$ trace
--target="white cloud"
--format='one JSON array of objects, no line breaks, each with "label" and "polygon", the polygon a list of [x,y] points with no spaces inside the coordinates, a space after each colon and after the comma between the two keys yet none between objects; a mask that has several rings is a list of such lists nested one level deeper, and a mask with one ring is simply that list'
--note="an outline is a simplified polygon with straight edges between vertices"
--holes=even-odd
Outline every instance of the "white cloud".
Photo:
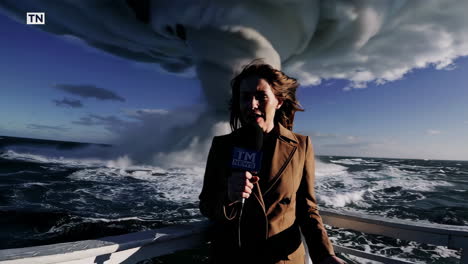
[{"label": "white cloud", "polygon": [[322,139],[331,139],[339,137],[338,135],[330,133],[326,133],[314,132],[309,133],[305,132],[307,133],[301,133],[303,134],[307,134],[311,136],[313,140],[315,138]]},{"label": "white cloud", "polygon": [[349,142],[355,142],[359,141],[359,138],[355,136],[346,136],[346,140]]},{"label": "white cloud", "polygon": [[[431,66],[437,69],[453,68],[453,62],[456,57],[468,55],[468,32],[466,28],[468,18],[465,14],[468,7],[468,2],[464,1],[380,1],[351,4],[345,1],[332,1],[328,25],[323,23],[321,35],[314,35],[315,45],[309,44],[315,50],[306,50],[303,55],[295,57],[299,61],[304,61],[299,68],[306,72],[313,73],[312,77],[329,79],[334,78],[351,80],[350,85],[346,89],[366,87],[368,82],[375,82],[379,84],[400,79],[411,70]],[[352,10],[355,14],[351,17],[343,14]],[[327,26],[334,30],[326,31]]]},{"label": "white cloud", "polygon": [[[345,79],[351,81],[347,89],[364,88],[370,82],[383,83],[400,79],[411,70],[431,66],[440,69],[452,68],[454,59],[468,55],[467,1],[436,0],[414,1],[348,1],[344,0],[296,1],[294,5],[281,1],[271,2],[268,9],[253,9],[251,1],[238,1],[230,8],[215,1],[202,5],[195,1],[155,1],[148,13],[150,26],[137,19],[133,10],[124,1],[96,6],[94,1],[67,2],[60,5],[45,2],[5,0],[5,4],[0,5],[8,13],[24,20],[24,11],[39,7],[48,13],[48,22],[42,29],[73,38],[96,48],[137,62],[158,64],[165,71],[186,76],[187,72],[196,73],[200,79],[207,78],[200,69],[210,64],[209,70],[222,70],[229,76],[253,58],[262,58],[276,66],[283,65],[289,73],[297,77],[305,84],[318,84],[324,79]],[[214,92],[213,88],[206,87],[207,93]],[[218,90],[218,95],[227,95]]]},{"label": "white cloud", "polygon": [[437,135],[441,134],[441,131],[440,130],[428,129],[426,132],[426,134],[431,135]]}]

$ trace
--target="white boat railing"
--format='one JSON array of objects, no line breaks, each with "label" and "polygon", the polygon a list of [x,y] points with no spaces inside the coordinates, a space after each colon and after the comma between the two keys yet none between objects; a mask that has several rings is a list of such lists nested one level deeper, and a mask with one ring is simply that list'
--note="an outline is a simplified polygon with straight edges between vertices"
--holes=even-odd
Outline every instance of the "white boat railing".
[{"label": "white boat railing", "polygon": [[[468,264],[468,226],[461,226],[445,225],[419,222],[408,220],[393,219],[347,212],[345,213],[330,209],[322,209],[320,212],[325,223],[331,226],[358,231],[369,234],[381,235],[398,239],[442,246],[452,249],[461,250],[461,255],[460,264]],[[386,263],[411,263],[365,252],[334,245],[336,251]]]},{"label": "white boat railing", "polygon": [[[6,264],[35,263],[40,264],[63,263],[71,264],[92,263],[102,264],[121,263],[128,264],[172,253],[181,250],[194,248],[203,244],[206,240],[205,234],[209,226],[208,220],[189,224],[172,226],[153,230],[102,238],[94,240],[88,240],[33,247],[0,250],[0,264]],[[363,215],[352,213],[344,213],[328,209],[322,209],[321,213],[325,223],[331,226],[353,230],[371,234],[382,235],[399,239],[444,246],[453,249],[462,249],[460,264],[468,264],[468,226],[456,226],[422,223],[405,220],[390,219],[374,216]],[[335,251],[385,263],[397,264],[412,263],[345,247],[334,245]]]}]

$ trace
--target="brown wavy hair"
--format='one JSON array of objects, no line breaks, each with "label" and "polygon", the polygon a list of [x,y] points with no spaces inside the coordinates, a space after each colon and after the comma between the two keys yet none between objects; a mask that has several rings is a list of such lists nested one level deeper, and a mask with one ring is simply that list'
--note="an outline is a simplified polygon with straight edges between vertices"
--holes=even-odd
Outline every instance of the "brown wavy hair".
[{"label": "brown wavy hair", "polygon": [[264,79],[269,83],[277,99],[283,102],[282,106],[275,112],[275,123],[279,123],[289,130],[292,130],[294,122],[294,116],[297,111],[304,111],[300,104],[296,98],[296,91],[299,86],[299,84],[296,79],[291,77],[267,64],[265,64],[256,60],[244,67],[242,71],[231,80],[232,96],[230,102],[230,126],[233,131],[239,128],[243,125],[240,116],[240,85],[243,80],[249,77],[254,76]]}]

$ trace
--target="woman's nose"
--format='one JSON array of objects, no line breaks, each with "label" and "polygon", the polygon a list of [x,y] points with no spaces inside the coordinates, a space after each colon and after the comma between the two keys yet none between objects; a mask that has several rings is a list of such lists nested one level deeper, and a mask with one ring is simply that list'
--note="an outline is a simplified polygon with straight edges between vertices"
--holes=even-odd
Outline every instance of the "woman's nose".
[{"label": "woman's nose", "polygon": [[259,105],[259,101],[257,100],[255,96],[252,96],[251,100],[249,101],[251,101],[250,103],[251,105],[250,104],[251,109],[257,109]]}]

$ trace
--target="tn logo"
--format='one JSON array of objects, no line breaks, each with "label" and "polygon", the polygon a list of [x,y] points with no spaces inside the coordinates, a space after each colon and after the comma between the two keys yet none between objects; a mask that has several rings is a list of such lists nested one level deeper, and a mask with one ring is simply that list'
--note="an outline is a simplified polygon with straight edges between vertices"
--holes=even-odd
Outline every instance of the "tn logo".
[{"label": "tn logo", "polygon": [[27,24],[36,25],[41,25],[45,24],[45,13],[43,12],[27,12],[26,15],[26,22]]}]

